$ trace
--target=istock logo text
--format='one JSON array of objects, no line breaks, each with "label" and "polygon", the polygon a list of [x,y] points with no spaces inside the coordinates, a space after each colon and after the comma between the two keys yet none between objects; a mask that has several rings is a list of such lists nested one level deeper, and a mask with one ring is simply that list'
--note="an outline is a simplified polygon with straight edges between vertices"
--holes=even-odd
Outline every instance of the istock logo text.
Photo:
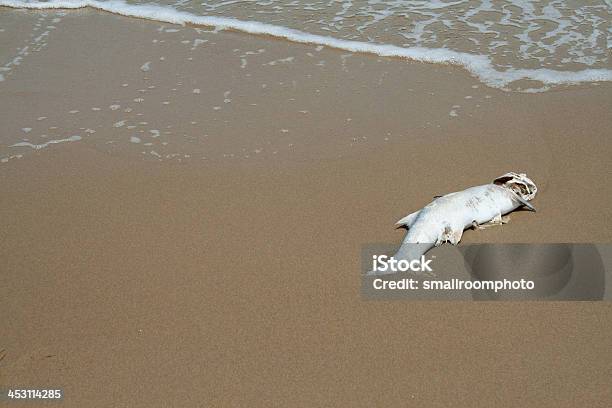
[{"label": "istock logo text", "polygon": [[417,259],[410,260],[402,259],[396,259],[392,256],[390,257],[386,255],[373,255],[372,268],[373,272],[405,272],[409,271],[416,272],[431,272],[433,271],[429,264],[431,263],[432,259],[426,259],[424,255]]}]

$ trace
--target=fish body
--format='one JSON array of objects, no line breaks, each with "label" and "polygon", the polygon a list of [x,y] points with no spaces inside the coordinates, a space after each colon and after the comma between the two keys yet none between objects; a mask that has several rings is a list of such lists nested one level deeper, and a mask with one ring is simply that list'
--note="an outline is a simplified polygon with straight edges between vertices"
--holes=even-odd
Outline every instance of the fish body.
[{"label": "fish body", "polygon": [[[448,242],[456,246],[461,239],[464,230],[471,227],[491,222],[501,222],[502,216],[521,207],[526,207],[531,210],[536,211],[528,201],[534,198],[537,190],[535,184],[523,174],[507,173],[489,184],[472,187],[461,191],[447,194],[437,198],[420,210],[410,214],[398,221],[397,225],[406,227],[408,231],[398,251],[393,257],[399,260],[403,259],[409,261],[418,259],[431,248]],[[381,274],[376,271],[371,271],[370,274]],[[392,270],[385,273],[393,273]]]}]

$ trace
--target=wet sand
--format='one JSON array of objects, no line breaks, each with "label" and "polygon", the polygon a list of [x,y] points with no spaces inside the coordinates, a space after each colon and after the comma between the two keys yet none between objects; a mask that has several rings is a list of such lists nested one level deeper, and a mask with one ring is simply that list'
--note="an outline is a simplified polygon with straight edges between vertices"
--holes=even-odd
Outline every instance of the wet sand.
[{"label": "wet sand", "polygon": [[[486,182],[507,171],[524,171],[538,183],[537,213],[516,212],[504,227],[465,232],[462,242],[610,242],[611,187],[604,177],[611,173],[611,85],[579,86],[543,94],[524,95],[485,88],[460,69],[355,55],[341,59],[342,52],[233,33],[218,33],[192,51],[193,39],[201,35],[190,28],[157,35],[160,24],[83,10],[65,15],[45,46],[11,71],[0,85],[1,157],[23,154],[0,165],[0,207],[2,214],[0,309],[4,317],[0,340],[0,385],[64,388],[63,406],[551,406],[608,406],[612,400],[609,384],[612,340],[610,303],[510,303],[366,302],[360,297],[360,249],[371,242],[400,242],[404,234],[392,224],[438,195]],[[39,149],[8,147],[26,137],[34,144],[77,134],[84,139]],[[243,52],[263,48],[267,51],[250,56],[246,68],[240,68]],[[293,56],[296,62],[263,65]],[[8,42],[25,44],[17,33]],[[160,129],[160,137],[151,137],[150,128]],[[153,37],[166,41],[154,49]],[[139,68],[151,60],[150,72]]]}]

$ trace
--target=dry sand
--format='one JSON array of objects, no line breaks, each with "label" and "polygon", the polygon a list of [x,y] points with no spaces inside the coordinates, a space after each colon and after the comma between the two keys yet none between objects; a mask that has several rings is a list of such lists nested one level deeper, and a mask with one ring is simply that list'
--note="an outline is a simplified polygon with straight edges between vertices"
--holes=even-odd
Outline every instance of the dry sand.
[{"label": "dry sand", "polygon": [[[608,407],[612,402],[612,328],[610,303],[517,303],[367,302],[360,297],[360,249],[370,242],[400,242],[404,232],[393,228],[395,220],[428,202],[432,196],[486,182],[507,171],[524,171],[538,183],[537,213],[515,212],[503,227],[465,233],[463,242],[610,242],[611,194],[611,85],[581,86],[536,95],[510,94],[482,87],[460,69],[351,55],[344,66],[337,50],[322,50],[325,67],[261,65],[291,55],[304,58],[314,47],[231,33],[218,33],[208,54],[186,61],[191,53],[168,40],[161,51],[146,48],[160,25],[81,10],[64,16],[51,41],[0,84],[0,150],[24,155],[0,166],[1,276],[0,382],[1,386],[62,387],[66,396],[61,406],[79,407],[224,406],[493,406]],[[159,161],[112,124],[122,119],[137,121],[139,111],[145,120],[174,125],[163,154],[182,154]],[[80,141],[37,150],[10,148],[21,128],[34,123],[31,140],[44,131],[66,137],[90,127],[97,131]],[[266,57],[248,68],[254,83],[240,82],[240,59],[228,49],[259,49],[264,45]],[[125,107],[149,83],[165,92],[145,95],[145,105],[123,115],[107,107],[116,102]],[[160,54],[175,65],[143,73],[138,67]],[[162,103],[178,81],[186,84],[168,112]],[[230,86],[235,98],[218,112],[210,109]],[[289,82],[300,77],[299,84],[264,91],[261,83]],[[196,87],[203,89],[200,100],[187,99]],[[12,12],[11,18],[31,18],[31,13]],[[175,35],[196,36],[190,27]],[[458,116],[448,114],[459,103]],[[211,133],[203,143],[202,128]]]}]

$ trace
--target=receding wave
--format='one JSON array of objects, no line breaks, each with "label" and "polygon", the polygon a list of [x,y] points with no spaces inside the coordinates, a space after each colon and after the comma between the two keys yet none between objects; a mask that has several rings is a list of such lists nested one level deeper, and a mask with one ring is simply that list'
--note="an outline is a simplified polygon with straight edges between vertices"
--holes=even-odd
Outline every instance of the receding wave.
[{"label": "receding wave", "polygon": [[574,84],[583,82],[612,81],[612,70],[605,68],[594,68],[571,70],[559,70],[544,68],[499,67],[493,63],[490,55],[476,54],[450,49],[446,47],[434,48],[417,46],[409,47],[392,44],[332,37],[327,35],[315,34],[292,28],[264,22],[243,20],[231,17],[196,14],[169,6],[154,4],[131,4],[121,0],[100,1],[96,0],[52,0],[47,2],[14,0],[0,0],[0,6],[30,9],[73,9],[89,7],[116,14],[182,25],[189,24],[215,27],[219,29],[229,29],[252,34],[273,36],[294,42],[321,45],[353,52],[374,54],[381,56],[402,58],[429,63],[449,64],[462,66],[481,81],[492,87],[504,89],[513,82],[523,80],[540,81],[544,86],[544,90],[548,86],[563,84]]}]

